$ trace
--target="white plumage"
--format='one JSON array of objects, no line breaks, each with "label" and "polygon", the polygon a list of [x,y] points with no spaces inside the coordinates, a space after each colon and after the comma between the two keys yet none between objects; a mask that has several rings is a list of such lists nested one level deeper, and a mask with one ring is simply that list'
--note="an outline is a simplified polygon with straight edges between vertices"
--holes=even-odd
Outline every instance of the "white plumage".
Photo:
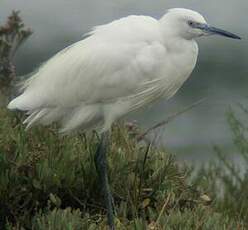
[{"label": "white plumage", "polygon": [[205,24],[204,18],[199,14],[193,11],[184,9],[171,9],[159,20],[146,16],[131,16],[94,28],[87,38],[66,48],[54,56],[38,69],[31,78],[24,82],[22,94],[9,103],[8,108],[26,111],[28,116],[24,122],[28,127],[40,123],[46,125],[59,120],[62,124],[61,132],[70,132],[79,128],[86,129],[99,128],[103,131],[108,130],[113,122],[129,112],[151,103],[162,97],[168,98],[174,95],[191,73],[196,63],[198,52],[198,48],[194,38],[207,33],[198,28],[192,28],[188,22],[192,21],[201,24]]}]

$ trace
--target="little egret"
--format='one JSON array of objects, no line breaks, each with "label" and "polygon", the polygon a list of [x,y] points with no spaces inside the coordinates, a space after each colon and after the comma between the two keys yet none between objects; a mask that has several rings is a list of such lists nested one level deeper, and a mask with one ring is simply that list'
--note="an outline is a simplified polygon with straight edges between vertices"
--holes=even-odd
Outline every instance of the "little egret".
[{"label": "little egret", "polygon": [[47,125],[53,122],[61,122],[61,132],[66,134],[79,130],[98,130],[101,134],[101,139],[95,157],[96,166],[102,185],[104,200],[107,210],[107,218],[110,229],[114,229],[112,196],[109,187],[107,173],[106,152],[109,139],[109,133],[112,123],[126,114],[152,103],[161,98],[167,99],[173,96],[190,75],[196,64],[198,53],[198,46],[195,39],[199,37],[216,34],[235,39],[241,39],[236,35],[209,25],[199,13],[187,9],[178,8],[169,10],[159,21],[149,16],[130,16],[116,20],[108,24],[95,27],[84,39],[62,50],[44,64],[27,80],[23,83],[22,94],[11,101],[8,106],[9,109],[16,109],[27,112],[28,116],[24,122],[28,128],[37,124]]}]

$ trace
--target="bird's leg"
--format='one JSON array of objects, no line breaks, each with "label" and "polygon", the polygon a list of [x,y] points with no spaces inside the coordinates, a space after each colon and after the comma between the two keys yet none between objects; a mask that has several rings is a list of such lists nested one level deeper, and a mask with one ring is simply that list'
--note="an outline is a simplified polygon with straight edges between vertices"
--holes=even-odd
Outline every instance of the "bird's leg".
[{"label": "bird's leg", "polygon": [[107,209],[107,217],[109,228],[112,230],[114,230],[114,218],[113,201],[112,196],[109,185],[107,171],[107,161],[106,156],[107,150],[109,143],[109,132],[105,132],[103,133],[102,133],[100,142],[97,148],[97,150],[95,154],[95,164],[99,179],[101,183],[102,191],[104,198],[105,205]]}]

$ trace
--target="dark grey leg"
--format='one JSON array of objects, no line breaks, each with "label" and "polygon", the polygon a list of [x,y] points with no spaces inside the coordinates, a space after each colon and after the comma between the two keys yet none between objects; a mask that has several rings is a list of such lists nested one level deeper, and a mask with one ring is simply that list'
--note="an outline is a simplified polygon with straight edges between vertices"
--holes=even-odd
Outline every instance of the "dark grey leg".
[{"label": "dark grey leg", "polygon": [[115,229],[114,224],[114,218],[113,201],[112,196],[109,185],[107,171],[107,161],[106,156],[107,150],[109,143],[109,132],[106,132],[102,133],[100,142],[95,155],[95,162],[96,168],[102,188],[102,192],[104,196],[104,199],[105,205],[107,209],[107,217],[109,228],[109,229],[113,230]]}]

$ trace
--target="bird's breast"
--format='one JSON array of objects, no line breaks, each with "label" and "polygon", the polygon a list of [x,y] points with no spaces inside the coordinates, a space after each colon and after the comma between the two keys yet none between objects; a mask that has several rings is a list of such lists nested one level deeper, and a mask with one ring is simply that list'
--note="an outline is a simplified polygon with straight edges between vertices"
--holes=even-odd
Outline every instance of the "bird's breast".
[{"label": "bird's breast", "polygon": [[168,50],[167,57],[164,61],[163,65],[161,69],[161,76],[163,80],[163,82],[162,86],[164,89],[164,93],[166,97],[170,97],[174,95],[177,91],[188,78],[192,72],[195,66],[197,61],[198,52],[198,48],[197,43],[193,41],[185,44],[181,44],[180,48],[170,49]]}]

